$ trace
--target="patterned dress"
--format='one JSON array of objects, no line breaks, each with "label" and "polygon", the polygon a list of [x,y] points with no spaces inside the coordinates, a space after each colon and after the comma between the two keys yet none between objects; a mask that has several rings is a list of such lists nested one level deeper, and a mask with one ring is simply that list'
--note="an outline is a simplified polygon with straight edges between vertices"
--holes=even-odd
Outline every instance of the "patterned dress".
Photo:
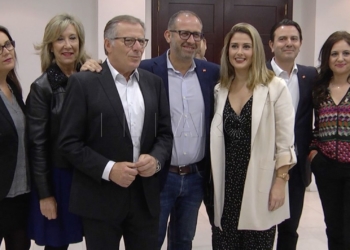
[{"label": "patterned dress", "polygon": [[275,226],[268,230],[264,231],[237,230],[240,213],[246,175],[250,157],[251,145],[251,124],[253,95],[243,107],[240,115],[237,115],[230,105],[228,97],[225,105],[223,115],[223,122],[226,152],[225,155],[226,162],[225,177],[225,197],[223,213],[221,223],[223,231],[216,227],[213,230],[213,249],[218,250],[263,250],[272,249],[275,235]]}]

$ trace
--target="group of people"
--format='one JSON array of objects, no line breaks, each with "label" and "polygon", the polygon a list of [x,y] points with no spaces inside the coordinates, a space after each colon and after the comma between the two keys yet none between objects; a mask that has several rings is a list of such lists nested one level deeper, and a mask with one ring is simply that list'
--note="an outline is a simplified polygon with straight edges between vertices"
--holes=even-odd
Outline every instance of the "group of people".
[{"label": "group of people", "polygon": [[[40,53],[42,75],[33,82],[25,106],[22,100],[21,88],[15,70],[16,61],[15,44],[7,28],[0,26],[0,181],[0,243],[4,238],[7,250],[29,250],[31,238],[48,250],[65,250],[72,243],[80,242],[85,237],[87,249],[98,250],[118,249],[123,236],[126,249],[161,249],[166,235],[169,250],[191,250],[196,229],[199,207],[204,200],[212,228],[212,249],[272,249],[277,228],[277,250],[296,249],[298,237],[297,230],[302,211],[305,189],[311,182],[311,168],[314,173],[325,216],[329,249],[350,249],[350,202],[348,198],[350,191],[349,121],[350,117],[350,33],[338,30],[328,38],[321,49],[319,73],[316,68],[295,64],[302,42],[302,31],[296,22],[285,19],[272,27],[269,44],[275,58],[267,62],[259,33],[251,24],[237,23],[226,36],[219,65],[204,60],[206,45],[203,33],[203,23],[196,13],[183,9],[172,16],[164,33],[169,49],[159,57],[140,61],[147,43],[144,24],[140,19],[128,15],[116,16],[107,23],[104,32],[104,48],[107,59],[101,64],[89,58],[84,48],[85,41],[83,25],[75,18],[66,14],[58,15],[51,19],[45,28],[43,41],[34,48]],[[311,128],[315,109],[315,129]]]}]

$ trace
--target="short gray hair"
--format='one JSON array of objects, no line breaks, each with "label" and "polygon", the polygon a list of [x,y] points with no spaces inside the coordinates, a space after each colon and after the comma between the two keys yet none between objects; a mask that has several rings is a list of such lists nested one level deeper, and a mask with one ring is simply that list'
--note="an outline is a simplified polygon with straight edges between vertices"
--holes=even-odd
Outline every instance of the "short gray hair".
[{"label": "short gray hair", "polygon": [[[140,24],[145,31],[145,26],[144,22],[140,20],[140,19],[130,15],[120,15],[111,19],[106,25],[104,31],[104,39],[107,39],[111,41],[113,40],[113,38],[117,36],[117,32],[116,25],[119,23],[123,22],[133,24]],[[105,52],[106,56],[108,54],[105,48]]]}]

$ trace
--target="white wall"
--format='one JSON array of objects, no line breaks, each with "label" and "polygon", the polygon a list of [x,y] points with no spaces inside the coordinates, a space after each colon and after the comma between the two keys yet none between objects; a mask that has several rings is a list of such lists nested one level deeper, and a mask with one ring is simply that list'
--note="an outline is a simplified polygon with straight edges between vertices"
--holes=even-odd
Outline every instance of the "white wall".
[{"label": "white wall", "polygon": [[[104,52],[104,48],[103,33],[106,23],[113,17],[118,15],[122,15],[126,14],[135,16],[135,17],[139,18],[143,21],[145,21],[146,11],[146,0],[131,0],[127,1],[123,0],[98,0],[98,17],[99,17],[97,21],[98,25],[98,58],[104,60],[106,57]],[[150,32],[151,28],[150,24],[148,29],[147,27],[146,31]],[[147,47],[150,48],[149,44]]]},{"label": "white wall", "polygon": [[315,62],[318,66],[317,56],[323,44],[328,37],[334,32],[338,30],[345,30],[350,32],[350,0],[317,0],[316,8],[315,29]]},{"label": "white wall", "polygon": [[297,58],[296,62],[300,64],[309,65],[314,65],[315,41],[315,28],[316,6],[316,0],[293,0],[293,20],[297,22],[301,27],[302,31],[303,39],[301,50]]},{"label": "white wall", "polygon": [[293,7],[293,19],[300,24],[303,32],[303,42],[300,53],[296,61],[301,64],[318,66],[318,55],[321,47],[329,35],[335,31],[340,30],[345,30],[350,32],[350,16],[349,12],[350,6],[350,0],[294,0]]},{"label": "white wall", "polygon": [[88,52],[92,57],[96,58],[98,54],[96,50],[97,46],[97,38],[96,34],[97,28],[97,5],[96,0],[11,0],[9,1],[1,1],[0,10],[0,24],[8,28],[12,37],[16,42],[16,51],[18,58],[18,62],[17,69],[21,84],[23,88],[23,96],[26,97],[29,91],[30,85],[35,79],[41,75],[40,60],[34,49],[33,45],[41,42],[46,24],[54,15],[62,13],[68,13],[73,15],[80,19],[85,28],[86,38],[86,48]]}]

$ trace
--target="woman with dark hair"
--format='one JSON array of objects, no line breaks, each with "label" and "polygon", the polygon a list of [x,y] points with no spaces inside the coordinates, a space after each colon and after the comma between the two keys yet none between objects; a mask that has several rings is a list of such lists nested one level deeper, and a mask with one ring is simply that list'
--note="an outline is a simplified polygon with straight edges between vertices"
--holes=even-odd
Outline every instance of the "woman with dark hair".
[{"label": "woman with dark hair", "polygon": [[26,230],[30,188],[29,181],[29,175],[26,152],[25,127],[25,111],[20,84],[15,72],[15,67],[17,58],[15,51],[15,42],[5,27],[0,26],[0,125],[0,207],[0,243],[5,239],[6,249],[11,250],[28,250],[30,247],[30,241],[27,237]]},{"label": "woman with dark hair", "polygon": [[328,245],[330,250],[335,250],[350,249],[350,136],[350,34],[345,31],[337,31],[330,35],[322,47],[319,56],[319,75],[313,91],[313,98],[315,113],[315,123],[314,136],[309,157],[321,200],[327,229]]},{"label": "woman with dark hair", "polygon": [[[46,26],[42,43],[35,47],[40,53],[42,74],[32,85],[27,100],[27,120],[29,144],[29,160],[34,184],[29,221],[29,236],[39,245],[45,245],[45,249],[67,249],[70,243],[76,243],[82,241],[82,225],[79,217],[68,211],[69,199],[73,170],[58,151],[58,139],[60,124],[60,116],[65,96],[65,91],[68,79],[70,75],[82,69],[82,65],[87,69],[94,71],[101,67],[94,61],[87,68],[86,63],[88,57],[84,48],[85,41],[84,28],[80,21],[68,14],[61,14],[52,18]],[[93,69],[91,65],[97,67]]]}]

